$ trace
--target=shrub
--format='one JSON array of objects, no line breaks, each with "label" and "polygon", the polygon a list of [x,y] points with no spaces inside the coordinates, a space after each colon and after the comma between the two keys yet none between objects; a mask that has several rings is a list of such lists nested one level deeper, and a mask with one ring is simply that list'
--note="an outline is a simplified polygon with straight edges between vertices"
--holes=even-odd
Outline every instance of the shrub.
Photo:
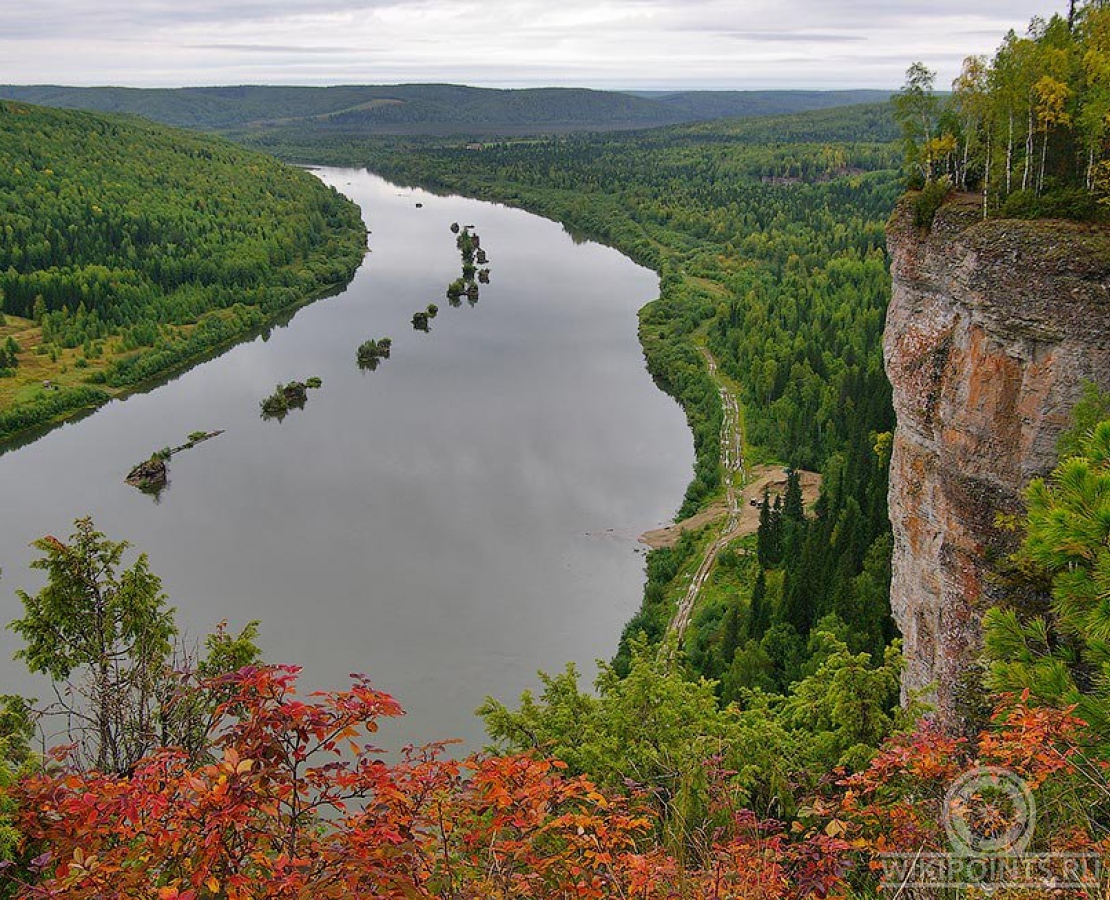
[{"label": "shrub", "polygon": [[1082,188],[1065,186],[1052,189],[1038,196],[1033,190],[1017,191],[1010,195],[1003,204],[1000,212],[1003,217],[1027,219],[1044,218],[1054,218],[1084,221],[1091,221],[1100,218],[1101,211],[1094,195]]},{"label": "shrub", "polygon": [[942,178],[925,184],[915,199],[914,206],[914,223],[916,227],[928,229],[931,227],[937,212],[947,199],[952,190],[951,182],[946,178]]}]

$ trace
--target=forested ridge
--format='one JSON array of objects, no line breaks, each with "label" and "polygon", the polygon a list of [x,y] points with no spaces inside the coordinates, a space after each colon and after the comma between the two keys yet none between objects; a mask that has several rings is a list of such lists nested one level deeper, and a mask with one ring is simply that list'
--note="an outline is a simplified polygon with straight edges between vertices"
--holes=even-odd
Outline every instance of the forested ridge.
[{"label": "forested ridge", "polygon": [[627,92],[551,87],[516,89],[491,89],[452,84],[402,84],[398,85],[341,85],[325,87],[258,85],[174,88],[72,87],[49,85],[0,85],[0,97],[41,105],[137,114],[170,125],[216,131],[240,130],[243,137],[261,130],[305,129],[315,134],[330,131],[364,137],[371,134],[527,134],[638,128],[725,117],[767,115],[886,100],[888,91],[696,91],[638,94]]},{"label": "forested ridge", "polygon": [[309,174],[225,142],[132,119],[0,103],[0,345],[8,349],[0,363],[0,440],[170,371],[266,324],[273,316],[348,280],[362,260],[367,235],[357,207]]}]

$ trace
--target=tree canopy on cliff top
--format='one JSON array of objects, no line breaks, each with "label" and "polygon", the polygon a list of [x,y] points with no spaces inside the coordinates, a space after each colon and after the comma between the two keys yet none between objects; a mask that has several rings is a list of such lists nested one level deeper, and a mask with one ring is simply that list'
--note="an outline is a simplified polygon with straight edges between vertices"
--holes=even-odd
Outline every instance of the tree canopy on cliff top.
[{"label": "tree canopy on cliff top", "polygon": [[1034,18],[1025,37],[1010,30],[994,58],[968,57],[947,101],[941,104],[934,93],[935,73],[919,62],[912,64],[895,105],[905,142],[907,174],[911,185],[921,185],[943,179],[959,190],[982,190],[986,210],[1016,216],[1068,216],[1072,218],[1097,218],[1110,202],[1110,8],[1104,0],[1091,0],[1083,4],[1072,3],[1069,17]]},{"label": "tree canopy on cliff top", "polygon": [[1110,202],[1110,7],[1102,0],[1072,5],[1069,17],[1034,18],[1025,36],[1009,32],[994,57],[968,57],[952,87],[952,95],[942,105],[933,94],[935,75],[922,63],[913,64],[895,104],[906,147],[906,164],[911,186],[944,179],[960,190],[982,189],[986,209],[1014,216],[1043,216],[1096,217]]}]

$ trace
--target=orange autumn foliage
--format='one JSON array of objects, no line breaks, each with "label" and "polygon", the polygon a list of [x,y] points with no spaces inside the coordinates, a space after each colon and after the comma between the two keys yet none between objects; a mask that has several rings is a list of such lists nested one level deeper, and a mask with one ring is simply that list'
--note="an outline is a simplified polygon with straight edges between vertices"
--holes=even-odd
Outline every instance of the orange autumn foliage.
[{"label": "orange autumn foliage", "polygon": [[1072,711],[1033,705],[1027,695],[1002,698],[991,724],[974,741],[944,733],[932,723],[922,722],[913,733],[894,737],[881,748],[867,770],[840,781],[843,792],[836,802],[835,821],[841,823],[854,848],[878,868],[875,858],[884,853],[945,852],[949,849],[942,818],[945,796],[951,784],[962,774],[979,766],[1007,769],[1023,781],[1042,803],[1051,802],[1052,820],[1043,820],[1037,833],[1038,849],[1061,851],[1089,850],[1096,845],[1086,813],[1109,796],[1105,764],[1087,753],[1084,724]]},{"label": "orange autumn foliage", "polygon": [[439,745],[409,752],[400,762],[387,763],[368,741],[381,719],[401,714],[397,702],[358,677],[349,690],[297,697],[295,667],[254,667],[214,683],[227,699],[210,742],[211,758],[198,766],[176,749],[162,749],[143,760],[127,778],[75,770],[59,752],[52,767],[20,784],[21,824],[30,852],[40,852],[16,896],[43,900],[413,900],[436,897],[463,900],[529,898],[722,900],[729,897],[780,900],[824,895],[842,884],[847,843],[823,834],[791,842],[782,829],[741,813],[717,831],[701,865],[685,868],[653,843],[651,808],[636,797],[607,797],[585,777],[567,775],[563,763],[533,756],[476,757],[460,762],[444,758]]},{"label": "orange autumn foliage", "polygon": [[202,764],[173,748],[158,750],[125,777],[79,771],[60,750],[50,767],[17,785],[26,858],[14,896],[24,900],[565,900],[802,900],[873,888],[884,852],[945,851],[942,811],[948,786],[972,766],[1002,766],[1021,776],[1053,811],[1053,823],[1037,837],[1039,847],[1104,854],[1108,848],[1082,816],[1108,792],[1104,766],[1084,751],[1084,725],[1068,711],[1031,706],[1026,698],[1006,698],[991,727],[973,741],[944,734],[927,723],[886,743],[865,771],[833,783],[788,827],[745,812],[719,759],[706,761],[711,805],[680,859],[659,844],[655,806],[633,789],[618,797],[599,790],[588,778],[569,774],[562,762],[533,755],[448,759],[439,744],[408,752],[397,762],[386,762],[369,742],[380,721],[402,713],[396,702],[359,677],[348,690],[297,696],[295,667],[253,667],[211,683],[223,703]]}]

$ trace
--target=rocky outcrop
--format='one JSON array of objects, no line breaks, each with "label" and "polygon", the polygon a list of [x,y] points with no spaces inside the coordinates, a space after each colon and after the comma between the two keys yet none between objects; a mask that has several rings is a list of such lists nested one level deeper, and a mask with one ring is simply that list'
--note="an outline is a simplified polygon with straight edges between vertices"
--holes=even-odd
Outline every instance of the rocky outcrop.
[{"label": "rocky outcrop", "polygon": [[892,591],[893,614],[904,636],[907,659],[903,691],[926,691],[943,725],[959,727],[971,692],[979,692],[974,667],[981,645],[980,618],[1001,593],[994,563],[1010,549],[1011,535],[996,526],[997,515],[1021,511],[1021,491],[1032,478],[1052,470],[1056,444],[1086,379],[1110,390],[1110,230],[1070,223],[981,220],[979,203],[968,198],[942,206],[930,231],[914,228],[912,199],[902,201],[887,227],[895,288],[886,326],[884,354],[898,420],[891,466],[890,511],[895,537]]},{"label": "rocky outcrop", "polygon": [[126,483],[144,490],[157,489],[166,485],[168,477],[168,469],[163,458],[156,455],[147,460],[133,467],[125,479]]}]

